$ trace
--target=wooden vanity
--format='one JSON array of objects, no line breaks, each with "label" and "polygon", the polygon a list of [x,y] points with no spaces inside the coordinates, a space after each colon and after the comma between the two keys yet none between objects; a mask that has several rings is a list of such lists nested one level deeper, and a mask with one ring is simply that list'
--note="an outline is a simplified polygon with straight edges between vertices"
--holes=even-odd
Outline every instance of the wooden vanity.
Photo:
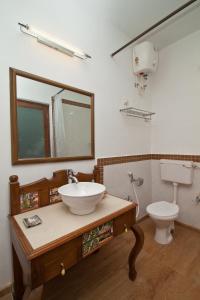
[{"label": "wooden vanity", "polygon": [[[94,213],[82,216],[78,216],[71,214],[66,206],[60,201],[60,197],[56,191],[58,187],[68,182],[66,170],[62,170],[54,173],[52,178],[49,180],[45,178],[27,185],[20,185],[18,181],[18,176],[10,176],[11,207],[11,214],[10,219],[14,274],[14,299],[16,300],[32,298],[37,289],[37,299],[42,299],[42,293],[45,283],[57,276],[64,276],[71,267],[106,244],[118,235],[131,229],[136,237],[136,242],[130,253],[128,260],[129,266],[129,277],[132,281],[136,278],[135,261],[137,256],[142,249],[144,238],[142,230],[136,224],[135,216],[136,214],[136,205],[125,200],[106,194]],[[36,213],[42,220],[42,224],[31,228],[26,228],[23,222],[23,218],[35,215]],[[77,177],[79,181],[90,181],[94,180],[98,182],[99,177],[98,169],[95,167],[93,174],[88,174],[78,173]]]}]

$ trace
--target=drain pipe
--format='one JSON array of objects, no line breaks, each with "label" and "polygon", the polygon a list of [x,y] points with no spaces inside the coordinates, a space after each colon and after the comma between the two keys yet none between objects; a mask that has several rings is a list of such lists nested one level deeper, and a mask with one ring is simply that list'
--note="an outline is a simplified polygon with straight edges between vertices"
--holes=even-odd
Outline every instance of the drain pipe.
[{"label": "drain pipe", "polygon": [[176,204],[177,203],[177,199],[178,187],[178,183],[174,182],[173,183],[173,203]]}]

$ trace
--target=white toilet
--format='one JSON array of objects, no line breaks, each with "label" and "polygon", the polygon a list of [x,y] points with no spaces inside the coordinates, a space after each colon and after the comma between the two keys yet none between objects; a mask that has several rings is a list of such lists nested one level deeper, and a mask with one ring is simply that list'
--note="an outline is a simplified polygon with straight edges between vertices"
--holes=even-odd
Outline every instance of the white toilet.
[{"label": "white toilet", "polygon": [[147,206],[146,210],[149,215],[154,221],[156,226],[155,235],[154,239],[161,244],[169,244],[173,239],[171,232],[174,228],[174,221],[178,216],[179,210],[179,206],[175,203],[177,203],[177,188],[179,183],[182,184],[191,185],[193,178],[193,162],[189,161],[187,162],[183,161],[169,160],[160,160],[161,176],[162,180],[168,181],[173,183],[174,193],[173,202],[169,202],[163,201],[155,202]]}]

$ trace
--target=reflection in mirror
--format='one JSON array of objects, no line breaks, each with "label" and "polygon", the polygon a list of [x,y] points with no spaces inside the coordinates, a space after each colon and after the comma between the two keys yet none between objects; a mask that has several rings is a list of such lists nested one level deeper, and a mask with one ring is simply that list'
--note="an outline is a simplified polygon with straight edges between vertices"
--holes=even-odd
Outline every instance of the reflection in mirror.
[{"label": "reflection in mirror", "polygon": [[50,146],[49,125],[49,104],[42,104],[35,102],[23,100],[18,98],[17,101],[17,109],[18,131],[19,158],[42,157],[50,156]]},{"label": "reflection in mirror", "polygon": [[[89,155],[91,150],[91,133],[90,129],[91,117],[91,111],[90,99],[79,97],[75,94],[76,101],[67,99],[73,98],[73,94],[70,95],[71,92],[65,90],[59,98],[59,96],[52,99],[53,103],[53,116],[54,138],[54,148],[55,156],[70,156]],[[61,141],[65,141],[62,144]]]},{"label": "reflection in mirror", "polygon": [[[11,70],[11,72],[16,72],[21,74],[16,74],[16,99],[10,99],[14,100],[16,109],[16,126],[13,123],[12,129],[15,126],[16,130],[17,144],[14,148],[18,150],[14,154],[13,163],[27,160],[40,159],[46,159],[61,160],[86,159],[94,157],[94,146],[93,101],[94,95],[88,92],[59,84],[56,87],[56,83],[48,84],[52,81],[45,80],[31,79],[35,75],[28,74],[29,78],[20,73],[23,71]],[[15,132],[12,132],[12,137],[15,137]]]}]

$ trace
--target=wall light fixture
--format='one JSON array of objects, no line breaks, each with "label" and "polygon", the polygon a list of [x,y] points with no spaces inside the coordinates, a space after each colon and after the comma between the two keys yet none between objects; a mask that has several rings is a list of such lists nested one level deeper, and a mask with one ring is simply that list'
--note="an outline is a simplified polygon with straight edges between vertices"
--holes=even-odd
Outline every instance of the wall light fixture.
[{"label": "wall light fixture", "polygon": [[63,44],[59,42],[51,40],[51,39],[45,36],[39,32],[31,28],[28,24],[18,23],[19,26],[22,33],[29,35],[35,38],[36,38],[37,42],[38,42],[49,47],[54,49],[67,55],[72,57],[75,56],[79,58],[84,59],[91,58],[91,56],[79,50],[74,49]]}]

